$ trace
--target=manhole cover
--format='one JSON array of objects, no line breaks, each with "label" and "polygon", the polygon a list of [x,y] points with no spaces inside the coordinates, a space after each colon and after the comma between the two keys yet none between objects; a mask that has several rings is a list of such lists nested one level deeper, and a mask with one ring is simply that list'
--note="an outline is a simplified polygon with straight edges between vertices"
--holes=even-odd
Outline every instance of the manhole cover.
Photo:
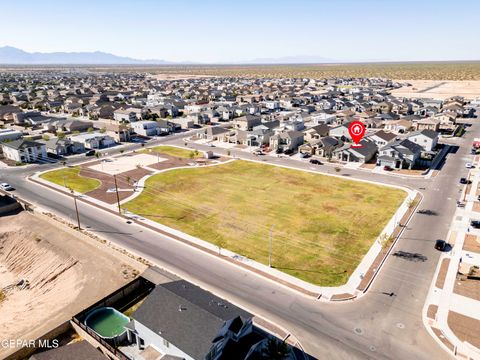
[{"label": "manhole cover", "polygon": [[362,335],[363,333],[363,329],[357,327],[357,328],[354,329],[354,332],[359,335]]},{"label": "manhole cover", "polygon": [[376,347],[372,345],[372,346],[369,347],[370,351],[374,352],[375,350],[376,352]]},{"label": "manhole cover", "polygon": [[404,324],[399,322],[399,323],[396,324],[397,327],[401,329],[404,329],[405,327],[405,325]]}]

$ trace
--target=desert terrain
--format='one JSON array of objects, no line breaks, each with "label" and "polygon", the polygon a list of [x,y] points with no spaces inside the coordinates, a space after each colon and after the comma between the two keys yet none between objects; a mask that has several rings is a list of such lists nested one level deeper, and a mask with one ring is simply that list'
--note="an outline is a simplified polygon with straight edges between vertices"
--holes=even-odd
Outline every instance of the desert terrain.
[{"label": "desert terrain", "polygon": [[[16,215],[0,217],[0,288],[2,292],[0,298],[0,339],[35,339],[69,319],[74,315],[130,281],[146,267],[94,240],[78,234],[73,230],[43,215],[35,215],[25,212]],[[12,348],[0,348],[0,359],[14,352]]]},{"label": "desert terrain", "polygon": [[398,97],[408,97],[431,98],[440,99],[442,100],[454,96],[462,96],[468,99],[474,99],[480,96],[480,80],[465,80],[461,81],[445,80],[395,80],[404,83],[408,83],[412,85],[393,90],[392,94]]}]

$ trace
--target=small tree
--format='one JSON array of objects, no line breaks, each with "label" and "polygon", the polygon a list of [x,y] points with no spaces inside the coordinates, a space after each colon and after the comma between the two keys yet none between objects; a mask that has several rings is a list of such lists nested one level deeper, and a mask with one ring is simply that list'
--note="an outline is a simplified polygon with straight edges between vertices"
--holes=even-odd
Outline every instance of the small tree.
[{"label": "small tree", "polygon": [[280,341],[275,338],[270,338],[267,343],[266,347],[262,351],[262,358],[266,360],[283,360],[287,358],[290,354],[290,350],[288,346],[284,341]]},{"label": "small tree", "polygon": [[230,150],[227,150],[227,156],[230,156],[231,154]]},{"label": "small tree", "polygon": [[97,159],[100,158],[101,154],[100,152],[96,151],[95,154],[95,156]]},{"label": "small tree", "polygon": [[42,137],[42,139],[46,141],[50,140],[50,136],[46,134],[43,134]]},{"label": "small tree", "polygon": [[90,126],[87,130],[88,133],[93,133],[94,129],[91,127]]},{"label": "small tree", "polygon": [[196,152],[193,151],[189,152],[189,157],[190,159],[194,159],[195,157],[195,153]]},{"label": "small tree", "polygon": [[58,132],[57,133],[57,137],[62,140],[63,139],[65,138],[65,133],[64,133],[60,131]]},{"label": "small tree", "polygon": [[409,199],[407,203],[408,208],[411,209],[415,207],[418,203],[418,201],[414,199]]},{"label": "small tree", "polygon": [[100,133],[105,133],[106,132],[106,128],[104,127],[100,129]]},{"label": "small tree", "polygon": [[340,167],[336,167],[334,168],[335,172],[339,173],[341,170],[341,168]]}]

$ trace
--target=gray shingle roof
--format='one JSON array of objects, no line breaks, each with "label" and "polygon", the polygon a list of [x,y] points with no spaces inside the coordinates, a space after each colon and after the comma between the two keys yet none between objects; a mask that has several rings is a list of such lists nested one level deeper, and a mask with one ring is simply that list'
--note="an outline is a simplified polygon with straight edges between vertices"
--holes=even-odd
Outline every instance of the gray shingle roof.
[{"label": "gray shingle roof", "polygon": [[72,360],[105,360],[107,359],[101,352],[94,348],[91,344],[86,341],[80,341],[69,345],[63,346],[32,355],[28,360],[63,360],[67,359]]},{"label": "gray shingle roof", "polygon": [[144,325],[154,332],[160,334],[165,339],[195,359],[203,359],[210,349],[212,342],[225,322],[238,316],[245,318],[253,317],[249,313],[206,291],[183,280],[179,280],[157,286],[138,309],[133,313],[132,318]]}]

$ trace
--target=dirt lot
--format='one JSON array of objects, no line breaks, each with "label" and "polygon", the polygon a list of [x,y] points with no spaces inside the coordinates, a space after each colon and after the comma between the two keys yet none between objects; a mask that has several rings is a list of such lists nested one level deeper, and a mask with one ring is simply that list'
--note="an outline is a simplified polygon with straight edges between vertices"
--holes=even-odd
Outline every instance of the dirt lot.
[{"label": "dirt lot", "polygon": [[[23,212],[16,215],[0,217],[0,288],[4,289],[4,299],[0,303],[0,339],[35,339],[69,319],[75,314],[107,295],[134,278],[136,274],[143,271],[145,267],[98,242],[90,239],[44,216]],[[15,348],[0,348],[0,358],[14,352]],[[26,288],[15,286],[20,280],[29,281]]]},{"label": "dirt lot", "polygon": [[397,80],[397,81],[409,83],[413,85],[411,86],[393,90],[392,94],[398,97],[419,97],[426,98],[445,99],[454,96],[463,96],[468,99],[472,99],[480,97],[480,81],[478,80],[455,81],[441,80]]},{"label": "dirt lot", "polygon": [[452,311],[450,311],[448,317],[448,324],[450,328],[461,341],[467,341],[471,344],[476,347],[480,347],[480,334],[478,330],[480,327],[480,321],[463,315]]}]

